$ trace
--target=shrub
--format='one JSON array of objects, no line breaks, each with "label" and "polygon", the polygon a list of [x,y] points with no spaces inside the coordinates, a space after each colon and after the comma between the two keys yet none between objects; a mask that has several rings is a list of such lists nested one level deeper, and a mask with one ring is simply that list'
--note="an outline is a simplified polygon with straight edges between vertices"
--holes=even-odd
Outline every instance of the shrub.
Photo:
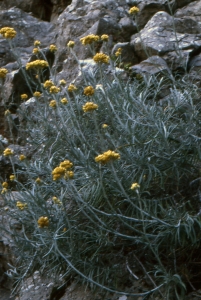
[{"label": "shrub", "polygon": [[[19,108],[18,113],[25,120],[21,131],[34,150],[34,154],[31,160],[19,159],[20,170],[13,169],[15,187],[21,200],[16,202],[10,187],[2,185],[2,190],[7,206],[7,214],[21,223],[22,231],[12,231],[17,253],[17,271],[14,276],[18,284],[26,276],[39,269],[47,275],[55,274],[55,278],[61,273],[66,280],[70,276],[76,276],[92,286],[96,286],[125,295],[146,295],[159,293],[168,299],[184,297],[187,285],[197,280],[192,261],[200,258],[200,235],[201,223],[199,202],[200,192],[200,159],[201,155],[200,128],[201,106],[197,87],[186,80],[176,81],[172,78],[156,77],[140,80],[135,79],[125,82],[117,76],[113,67],[114,79],[109,79],[102,69],[102,63],[109,63],[109,55],[95,55],[100,74],[100,82],[88,82],[81,90],[72,84],[70,86],[60,85],[51,78],[51,84],[43,83],[40,88],[43,98],[33,98],[34,108],[31,113],[24,107]],[[142,293],[137,293],[131,288],[134,280],[146,279],[146,286]],[[163,102],[155,100],[168,79],[170,93]],[[48,65],[43,60],[36,72],[43,82],[43,67]],[[21,174],[26,175],[26,182],[22,183],[18,179]],[[15,153],[9,153],[7,158],[12,161]]]}]

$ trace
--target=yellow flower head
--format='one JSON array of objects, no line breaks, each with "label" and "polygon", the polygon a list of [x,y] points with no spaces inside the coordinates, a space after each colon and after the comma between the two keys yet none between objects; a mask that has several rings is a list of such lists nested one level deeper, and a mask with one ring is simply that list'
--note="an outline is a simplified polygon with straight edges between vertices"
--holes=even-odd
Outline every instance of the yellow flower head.
[{"label": "yellow flower head", "polygon": [[41,42],[38,40],[37,39],[34,43],[34,47],[35,45],[36,47],[41,45]]},{"label": "yellow flower head", "polygon": [[3,188],[1,191],[1,194],[5,194],[8,190],[7,188]]},{"label": "yellow flower head", "polygon": [[66,85],[66,81],[63,79],[59,81],[59,84],[65,86]]},{"label": "yellow flower head", "polygon": [[55,85],[54,84],[51,80],[50,80],[46,80],[48,81],[45,81],[44,85],[43,83],[44,88],[48,88]]},{"label": "yellow flower head", "polygon": [[57,49],[56,45],[51,44],[49,47],[49,50],[52,52],[56,52],[57,50]]},{"label": "yellow flower head", "polygon": [[96,162],[104,164],[107,163],[112,160],[120,159],[120,154],[114,151],[109,150],[105,152],[104,153],[99,155],[96,158],[95,156],[95,160]]},{"label": "yellow flower head", "polygon": [[144,77],[139,73],[137,74],[135,75],[137,76],[135,76],[137,80],[140,80]]},{"label": "yellow flower head", "polygon": [[13,155],[13,151],[9,148],[6,148],[3,153],[4,156],[8,156]]},{"label": "yellow flower head", "polygon": [[141,187],[140,186],[139,184],[135,182],[135,183],[132,184],[130,189],[133,190],[135,190]]},{"label": "yellow flower head", "polygon": [[87,86],[84,90],[84,95],[88,96],[92,96],[93,95],[95,91],[93,87],[91,86]]},{"label": "yellow flower head", "polygon": [[27,208],[27,203],[23,203],[19,201],[17,201],[16,205],[18,209],[23,210],[26,208]]},{"label": "yellow flower head", "polygon": [[93,60],[97,63],[103,63],[108,64],[109,62],[109,56],[105,55],[107,54],[101,53],[97,53],[93,58]]},{"label": "yellow flower head", "polygon": [[54,86],[51,86],[49,90],[51,94],[52,93],[58,93],[60,90],[61,89],[57,87],[53,85]]},{"label": "yellow flower head", "polygon": [[14,29],[15,28],[8,27],[4,27],[0,29],[0,34],[2,34],[4,38],[11,39],[15,38],[15,37],[17,33]]},{"label": "yellow flower head", "polygon": [[14,181],[16,177],[15,176],[14,174],[13,174],[9,176],[10,180],[10,181]]},{"label": "yellow flower head", "polygon": [[26,159],[26,156],[22,154],[19,156],[19,160],[22,161]]},{"label": "yellow flower head", "polygon": [[42,181],[39,177],[34,181],[38,184],[41,184],[42,182]]},{"label": "yellow flower head", "polygon": [[60,205],[62,205],[62,203],[57,197],[53,197],[52,200],[53,200],[55,204]]},{"label": "yellow flower head", "polygon": [[58,166],[60,167],[56,167],[52,172],[53,178],[53,180],[57,180],[64,176],[65,174],[66,169],[62,167]]},{"label": "yellow flower head", "polygon": [[109,38],[109,36],[105,34],[104,33],[101,37],[101,40],[107,42]]},{"label": "yellow flower head", "polygon": [[92,102],[87,102],[84,106],[83,104],[83,108],[82,106],[84,112],[90,112],[96,110],[98,107],[98,105]]},{"label": "yellow flower head", "polygon": [[69,48],[73,48],[75,44],[75,42],[73,41],[69,41],[67,44],[67,45]]},{"label": "yellow flower head", "polygon": [[4,114],[6,116],[10,115],[11,114],[10,110],[6,110]]},{"label": "yellow flower head", "polygon": [[83,45],[92,44],[94,42],[100,41],[99,40],[99,36],[97,35],[91,34],[89,35],[84,37],[80,39],[80,40]]},{"label": "yellow flower head", "polygon": [[78,90],[77,89],[75,85],[71,84],[68,86],[68,91],[71,92]]},{"label": "yellow flower head", "polygon": [[38,220],[37,223],[38,223],[38,227],[41,228],[48,227],[49,225],[49,221],[48,217],[41,216]]},{"label": "yellow flower head", "polygon": [[65,161],[61,162],[59,166],[62,168],[66,169],[70,169],[73,165],[73,163],[68,160],[63,160]]},{"label": "yellow flower head", "polygon": [[139,8],[135,6],[134,5],[131,9],[130,7],[129,14],[134,15],[138,13],[139,12]]},{"label": "yellow flower head", "polygon": [[66,98],[62,98],[60,102],[65,105],[66,103],[67,105],[68,101]]},{"label": "yellow flower head", "polygon": [[68,180],[66,179],[72,179],[74,176],[74,172],[72,171],[66,171],[64,177],[64,179]]},{"label": "yellow flower head", "polygon": [[8,70],[4,68],[0,68],[0,78],[5,78],[7,73],[8,73]]},{"label": "yellow flower head", "polygon": [[55,108],[56,108],[57,104],[56,100],[51,100],[49,104],[50,107]]},{"label": "yellow flower head", "polygon": [[41,93],[37,91],[33,93],[33,96],[39,98],[41,95]]},{"label": "yellow flower head", "polygon": [[107,124],[103,124],[102,127],[104,129],[108,127],[108,125]]},{"label": "yellow flower head", "polygon": [[36,60],[31,62],[30,62],[26,64],[26,70],[33,69],[40,69],[48,67],[48,62],[44,60]]},{"label": "yellow flower head", "polygon": [[40,50],[38,49],[40,48],[34,48],[32,52],[34,54],[38,54]]},{"label": "yellow flower head", "polygon": [[122,48],[118,48],[116,52],[115,51],[115,56],[118,57],[122,54]]},{"label": "yellow flower head", "polygon": [[3,182],[2,185],[2,187],[7,189],[8,187],[8,183],[7,182]]},{"label": "yellow flower head", "polygon": [[22,100],[26,100],[28,97],[28,95],[26,94],[21,94],[21,98]]}]

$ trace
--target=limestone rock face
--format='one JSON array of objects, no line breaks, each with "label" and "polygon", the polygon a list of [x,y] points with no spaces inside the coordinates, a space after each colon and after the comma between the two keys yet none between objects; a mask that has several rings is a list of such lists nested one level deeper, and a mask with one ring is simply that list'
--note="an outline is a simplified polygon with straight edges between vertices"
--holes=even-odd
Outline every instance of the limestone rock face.
[{"label": "limestone rock face", "polygon": [[25,12],[31,13],[35,17],[45,21],[51,21],[56,20],[58,16],[66,7],[68,5],[71,3],[71,0],[42,0],[44,1],[38,0],[4,0],[3,3],[0,3],[0,10],[4,9],[8,10],[12,7],[16,7],[21,9]]},{"label": "limestone rock face", "polygon": [[134,38],[133,43],[135,49],[137,54],[143,59],[147,58],[148,56],[155,55],[163,55],[166,53],[174,51],[177,49],[183,50],[192,48],[193,49],[195,41],[197,45],[201,46],[201,41],[200,37],[201,29],[198,23],[191,19],[184,19],[174,18],[165,12],[157,12],[146,25],[144,29],[142,29],[140,35]]},{"label": "limestone rock face", "polygon": [[[36,39],[41,41],[41,47],[47,47],[51,43],[53,43],[54,39],[54,30],[55,26],[53,24],[39,20],[29,14],[18,8],[13,7],[8,10],[4,10],[0,11],[0,20],[1,28],[6,26],[13,27],[17,31],[17,35],[13,41],[13,45],[16,51],[11,51],[9,44],[7,40],[1,37],[0,40],[0,46],[1,50],[0,57],[1,58],[0,63],[0,67],[5,66],[9,63],[16,61],[18,57],[25,61],[28,60],[31,53],[33,49],[33,43]],[[16,65],[16,69],[20,67]]]}]

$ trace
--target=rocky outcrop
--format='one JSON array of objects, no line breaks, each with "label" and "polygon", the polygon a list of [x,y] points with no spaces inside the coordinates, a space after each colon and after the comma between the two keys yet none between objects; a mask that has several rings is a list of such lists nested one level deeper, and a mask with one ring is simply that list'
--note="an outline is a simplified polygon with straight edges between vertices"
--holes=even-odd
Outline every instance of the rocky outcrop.
[{"label": "rocky outcrop", "polygon": [[33,16],[41,20],[48,21],[55,21],[61,12],[70,4],[71,4],[71,0],[42,0],[44,1],[38,0],[4,0],[4,1],[0,3],[0,10],[7,10],[13,7],[15,7],[19,8],[25,12],[31,13]]}]

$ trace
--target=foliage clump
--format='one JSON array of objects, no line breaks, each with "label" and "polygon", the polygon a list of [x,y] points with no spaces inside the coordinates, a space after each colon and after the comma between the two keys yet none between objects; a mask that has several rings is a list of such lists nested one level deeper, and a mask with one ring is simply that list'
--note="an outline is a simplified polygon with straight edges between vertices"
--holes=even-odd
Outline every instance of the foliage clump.
[{"label": "foliage clump", "polygon": [[[188,285],[192,286],[197,280],[193,265],[200,259],[201,220],[200,213],[200,166],[201,152],[200,133],[201,105],[197,85],[163,76],[128,80],[126,83],[116,75],[115,64],[111,64],[114,78],[110,80],[103,71],[102,65],[111,63],[109,53],[93,53],[93,58],[98,65],[100,75],[98,81],[86,82],[84,93],[72,83],[67,87],[65,80],[60,83],[60,89],[52,74],[49,80],[43,80],[43,68],[49,66],[46,60],[37,60],[27,64],[26,69],[34,68],[41,80],[40,92],[33,93],[35,109],[31,117],[28,110],[19,108],[18,113],[25,121],[19,130],[34,149],[34,156],[29,161],[22,153],[19,158],[20,169],[16,170],[13,163],[13,180],[20,199],[17,203],[13,195],[11,182],[2,179],[2,194],[5,198],[7,214],[18,220],[22,224],[23,230],[12,232],[17,251],[17,271],[13,272],[18,283],[26,276],[32,274],[36,268],[48,274],[62,274],[65,279],[75,275],[84,282],[120,294],[141,296],[162,294],[163,299],[183,299]],[[81,39],[82,45],[89,45],[93,51],[93,44],[101,38],[92,35]],[[144,291],[136,294],[133,282],[146,279],[147,284]],[[157,102],[158,95],[168,81],[170,94],[163,101]],[[12,161],[16,154],[8,147],[4,152],[4,156]],[[74,41],[70,41],[68,45],[70,53],[74,56]],[[19,179],[21,175],[26,175],[26,181],[22,183]],[[108,36],[102,35],[102,40],[107,44]],[[129,14],[138,13],[136,7]],[[118,48],[118,60],[122,54]],[[91,102],[86,102],[86,97],[90,97]],[[41,45],[36,41],[35,46]]]}]

